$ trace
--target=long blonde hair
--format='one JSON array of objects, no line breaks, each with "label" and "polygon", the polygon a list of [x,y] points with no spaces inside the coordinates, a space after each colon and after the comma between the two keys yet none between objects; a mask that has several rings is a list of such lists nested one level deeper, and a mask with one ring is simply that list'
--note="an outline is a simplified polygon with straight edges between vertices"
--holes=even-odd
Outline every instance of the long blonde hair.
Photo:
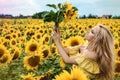
[{"label": "long blonde hair", "polygon": [[113,80],[113,74],[114,68],[113,70],[114,66],[114,58],[113,54],[114,48],[113,37],[110,31],[104,26],[100,24],[101,25],[97,25],[99,26],[99,30],[97,34],[96,34],[94,39],[90,42],[89,43],[87,48],[92,51],[94,51],[97,55],[97,62],[99,65],[100,70],[100,74],[99,74],[96,76],[100,79],[97,80]]}]

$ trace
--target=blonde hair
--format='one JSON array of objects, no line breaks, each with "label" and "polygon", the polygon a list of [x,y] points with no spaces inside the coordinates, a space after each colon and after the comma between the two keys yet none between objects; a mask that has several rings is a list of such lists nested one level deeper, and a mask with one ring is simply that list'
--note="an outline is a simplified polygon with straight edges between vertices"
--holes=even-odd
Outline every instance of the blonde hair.
[{"label": "blonde hair", "polygon": [[104,26],[100,24],[101,25],[97,25],[99,26],[99,30],[97,34],[96,32],[95,38],[91,41],[89,43],[87,48],[92,51],[94,51],[97,55],[97,62],[99,65],[100,70],[100,74],[99,74],[96,76],[100,79],[97,80],[113,80],[113,73],[114,69],[113,71],[114,62],[114,58],[113,54],[114,48],[113,37],[110,31]]}]

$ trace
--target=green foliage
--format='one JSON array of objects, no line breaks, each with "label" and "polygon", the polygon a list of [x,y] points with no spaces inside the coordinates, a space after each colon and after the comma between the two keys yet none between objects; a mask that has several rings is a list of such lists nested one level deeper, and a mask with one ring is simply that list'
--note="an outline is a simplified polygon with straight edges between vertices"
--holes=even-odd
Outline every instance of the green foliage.
[{"label": "green foliage", "polygon": [[57,11],[50,10],[50,12],[44,16],[44,20],[45,22],[49,22],[54,21],[52,22],[58,23],[62,22],[64,18],[64,14],[66,10],[66,6],[61,4],[60,2],[58,5],[52,4],[47,4],[47,6],[51,7]]},{"label": "green foliage", "polygon": [[55,9],[57,8],[55,4],[48,4],[46,5]]},{"label": "green foliage", "polygon": [[43,19],[43,17],[49,12],[45,11],[42,11],[44,12],[40,12],[33,14],[32,18],[39,19]]},{"label": "green foliage", "polygon": [[7,65],[5,66],[0,66],[0,80],[22,80],[21,77],[21,75],[29,73],[28,72],[23,66],[23,57],[27,54],[23,52],[22,51],[22,55],[18,60],[12,61]]},{"label": "green foliage", "polygon": [[70,71],[70,69],[71,65],[66,65],[63,69],[60,65],[60,55],[55,55],[54,58],[51,56],[50,56],[39,64],[38,69],[39,70],[28,70],[22,65],[24,65],[23,62],[23,58],[28,55],[24,52],[20,53],[22,54],[20,58],[19,59],[15,61],[11,61],[8,65],[4,66],[0,66],[0,80],[24,80],[20,77],[23,75],[28,75],[26,74],[31,73],[35,74],[35,76],[41,75],[45,75],[47,72],[51,70],[50,77],[49,75],[49,80],[52,80],[55,76],[56,75],[57,75],[63,71],[63,70],[67,70]]}]

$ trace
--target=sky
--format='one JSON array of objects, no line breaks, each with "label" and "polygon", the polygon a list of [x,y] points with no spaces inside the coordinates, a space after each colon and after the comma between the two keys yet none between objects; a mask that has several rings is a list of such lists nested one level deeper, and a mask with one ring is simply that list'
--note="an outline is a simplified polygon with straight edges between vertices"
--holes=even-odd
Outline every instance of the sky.
[{"label": "sky", "polygon": [[91,14],[101,16],[104,14],[110,14],[114,16],[119,16],[120,14],[120,0],[0,0],[0,14],[10,14],[14,16],[19,16],[21,14],[26,16],[28,15],[32,15],[38,12],[47,11],[51,11],[49,10],[53,9],[45,5],[48,4],[56,4],[61,3],[63,4],[65,2],[71,3],[72,5],[78,8],[78,12],[80,16],[85,15],[83,14],[87,15]]}]

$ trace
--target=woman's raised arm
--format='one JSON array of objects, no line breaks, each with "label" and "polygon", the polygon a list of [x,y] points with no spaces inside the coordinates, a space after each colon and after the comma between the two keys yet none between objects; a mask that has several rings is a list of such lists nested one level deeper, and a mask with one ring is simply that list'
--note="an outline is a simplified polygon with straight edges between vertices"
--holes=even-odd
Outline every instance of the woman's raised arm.
[{"label": "woman's raised arm", "polygon": [[63,46],[60,40],[60,35],[55,31],[52,32],[52,37],[54,41],[59,52],[63,59],[65,63],[72,64],[76,64],[76,62],[74,58],[70,58],[67,53],[68,53],[68,49],[63,47]]}]

